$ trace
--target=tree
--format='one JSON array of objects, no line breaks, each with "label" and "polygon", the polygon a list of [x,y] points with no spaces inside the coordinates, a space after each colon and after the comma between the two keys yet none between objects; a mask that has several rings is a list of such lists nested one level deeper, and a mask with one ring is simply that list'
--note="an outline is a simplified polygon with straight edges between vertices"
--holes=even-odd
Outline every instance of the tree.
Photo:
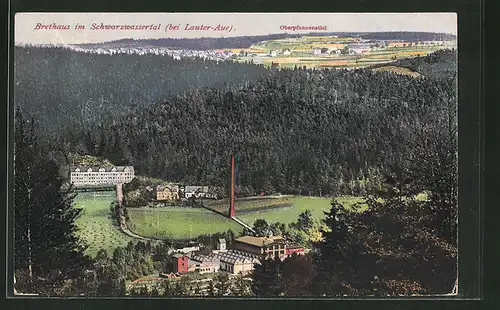
[{"label": "tree", "polygon": [[150,296],[155,297],[160,296],[159,292],[157,287],[155,286],[152,291],[151,290]]},{"label": "tree", "polygon": [[399,180],[395,180],[385,191],[382,199],[378,196],[367,197],[366,202],[368,209],[363,212],[349,212],[340,204],[334,201],[331,210],[326,214],[325,221],[326,228],[323,232],[323,240],[315,244],[316,249],[314,265],[316,274],[314,290],[316,294],[331,296],[347,295],[366,296],[394,296],[431,293],[450,293],[455,281],[457,264],[455,247],[433,231],[433,213],[427,202],[405,194],[393,186],[399,184]]},{"label": "tree", "polygon": [[139,292],[139,296],[147,297],[150,296],[149,291],[146,285],[144,285],[140,288]]},{"label": "tree", "polygon": [[266,220],[262,219],[257,219],[254,223],[253,228],[257,236],[268,236],[270,232],[269,224],[268,224]]},{"label": "tree", "polygon": [[212,278],[209,282],[208,289],[208,296],[215,296],[215,288],[214,281]]},{"label": "tree", "polygon": [[234,292],[236,296],[246,296],[251,294],[250,286],[244,275],[240,272],[235,278],[234,287]]},{"label": "tree", "polygon": [[325,217],[324,221],[328,229],[323,232],[323,240],[315,244],[317,250],[315,258],[316,277],[315,281],[316,283],[315,291],[321,295],[325,294],[329,296],[336,295],[341,295],[349,291],[342,284],[343,274],[351,272],[346,265],[348,263],[349,255],[352,250],[349,238],[348,227],[345,220],[348,212],[343,205],[334,200],[331,202],[331,208],[329,212],[325,212]]},{"label": "tree", "polygon": [[228,274],[224,272],[220,272],[215,276],[214,280],[216,281],[215,283],[215,287],[217,291],[217,295],[219,296],[223,296],[227,294],[228,293],[229,285],[229,278]]},{"label": "tree", "polygon": [[173,292],[173,287],[170,280],[166,279],[167,280],[164,280],[162,285],[163,287],[163,296],[170,296],[174,295]]},{"label": "tree", "polygon": [[50,288],[56,288],[71,279],[78,278],[86,267],[90,265],[91,260],[83,255],[85,245],[76,233],[75,221],[82,210],[73,207],[73,195],[71,186],[63,189],[63,180],[59,173],[57,165],[45,154],[48,154],[36,133],[37,129],[34,119],[26,120],[18,110],[15,116],[15,143],[14,156],[15,160],[14,179],[14,227],[15,237],[14,248],[15,270],[22,273],[27,272],[26,283],[18,283],[25,292],[36,292],[44,288],[49,295],[57,293]]},{"label": "tree", "polygon": [[312,217],[311,211],[309,210],[307,210],[299,214],[298,220],[296,226],[297,224],[297,228],[304,231],[307,231],[313,228],[314,224],[314,220]]},{"label": "tree", "polygon": [[311,288],[314,277],[314,273],[311,255],[300,255],[294,254],[283,260],[282,269],[281,286],[283,289],[284,296],[305,296],[311,294]]},{"label": "tree", "polygon": [[267,259],[262,259],[260,263],[254,264],[254,269],[252,273],[252,282],[251,287],[253,294],[259,297],[278,296],[282,295],[281,278],[281,261],[278,259],[265,258]]},{"label": "tree", "polygon": [[199,280],[197,280],[196,282],[195,280],[194,287],[194,295],[197,296],[201,295],[201,285]]}]

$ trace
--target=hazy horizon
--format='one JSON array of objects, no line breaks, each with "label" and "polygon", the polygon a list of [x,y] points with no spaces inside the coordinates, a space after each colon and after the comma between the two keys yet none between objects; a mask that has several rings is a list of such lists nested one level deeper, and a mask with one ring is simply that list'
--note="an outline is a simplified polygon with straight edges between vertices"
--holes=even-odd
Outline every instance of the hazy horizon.
[{"label": "hazy horizon", "polygon": [[[75,44],[98,43],[128,39],[140,40],[149,39],[227,37],[256,36],[284,33],[302,35],[309,33],[356,32],[427,32],[457,35],[457,17],[455,13],[33,13],[16,13],[14,26],[15,44]],[[91,29],[93,24],[100,26],[101,22],[105,25],[150,25],[159,26],[157,30],[103,30]],[[209,25],[214,27],[219,24],[230,27],[232,31],[194,30],[185,30],[192,26],[205,26]],[[282,29],[281,26],[323,26],[326,30],[293,30]],[[69,28],[65,30],[43,29],[35,30],[38,23],[46,26],[54,23],[58,26],[65,26]],[[168,24],[179,26],[174,30],[164,30]],[[85,29],[75,29],[76,24],[85,26]],[[255,19],[260,19],[256,24]]]}]

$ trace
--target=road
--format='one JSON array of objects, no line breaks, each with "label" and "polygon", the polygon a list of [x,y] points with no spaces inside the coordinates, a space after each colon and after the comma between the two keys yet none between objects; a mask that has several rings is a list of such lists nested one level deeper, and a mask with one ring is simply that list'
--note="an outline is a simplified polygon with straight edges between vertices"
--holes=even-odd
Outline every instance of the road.
[{"label": "road", "polygon": [[[120,215],[120,227],[121,231],[131,237],[142,240],[147,241],[149,241],[153,243],[157,243],[161,242],[161,240],[144,237],[136,234],[129,230],[129,229],[126,223],[126,220],[123,214],[123,211],[121,211],[119,217]],[[123,185],[124,184],[120,183],[116,185],[116,192],[117,202],[121,209],[122,208],[123,196]]]}]

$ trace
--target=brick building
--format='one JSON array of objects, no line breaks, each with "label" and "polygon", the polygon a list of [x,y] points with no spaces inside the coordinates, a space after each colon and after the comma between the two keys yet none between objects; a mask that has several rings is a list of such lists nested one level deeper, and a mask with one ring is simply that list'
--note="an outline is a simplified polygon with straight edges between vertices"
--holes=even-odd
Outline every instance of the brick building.
[{"label": "brick building", "polygon": [[189,271],[189,259],[187,255],[178,253],[173,255],[174,260],[173,265],[173,272],[176,273],[184,273]]}]

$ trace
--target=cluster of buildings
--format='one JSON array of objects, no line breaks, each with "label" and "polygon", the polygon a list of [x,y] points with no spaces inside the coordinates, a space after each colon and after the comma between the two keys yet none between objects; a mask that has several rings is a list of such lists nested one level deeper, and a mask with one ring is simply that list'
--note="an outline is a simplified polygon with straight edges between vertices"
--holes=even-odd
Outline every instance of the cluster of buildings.
[{"label": "cluster of buildings", "polygon": [[[135,176],[134,166],[72,166],[70,169],[70,182],[77,186],[94,186],[115,185],[121,183],[127,183],[133,180]],[[158,201],[175,201],[184,198],[188,199],[192,197],[197,198],[207,198],[216,199],[217,195],[210,190],[209,186],[183,186],[178,184],[168,183],[167,184],[157,185],[155,189],[156,199]]]},{"label": "cluster of buildings", "polygon": [[209,186],[183,186],[178,184],[168,183],[170,184],[157,185],[155,190],[156,194],[156,201],[174,201],[183,198],[189,199],[190,198],[202,198],[217,199],[217,195],[210,190]]},{"label": "cluster of buildings", "polygon": [[87,46],[71,45],[62,45],[64,48],[79,52],[94,54],[115,55],[125,54],[128,55],[153,55],[170,56],[177,60],[184,58],[201,58],[215,60],[225,60],[230,59],[233,55],[232,51],[208,50],[173,49],[167,47],[139,46],[121,46],[91,45]]},{"label": "cluster of buildings", "polygon": [[286,48],[285,49],[275,50],[271,50],[268,52],[268,56],[272,57],[281,56],[289,56],[293,53],[292,52],[290,49]]},{"label": "cluster of buildings", "polygon": [[199,250],[185,251],[173,255],[173,272],[181,274],[189,272],[208,273],[213,273],[223,271],[233,274],[247,274],[252,272],[254,268],[254,264],[259,263],[261,259],[278,257],[282,260],[294,253],[300,255],[304,254],[304,247],[290,245],[280,236],[261,237],[249,236],[243,236],[234,240],[232,245],[232,249],[226,249],[226,239],[219,239],[216,250],[205,252]]},{"label": "cluster of buildings", "polygon": [[88,185],[113,185],[121,183],[129,183],[135,176],[134,167],[130,166],[74,166],[70,168],[70,182],[77,186]]}]

